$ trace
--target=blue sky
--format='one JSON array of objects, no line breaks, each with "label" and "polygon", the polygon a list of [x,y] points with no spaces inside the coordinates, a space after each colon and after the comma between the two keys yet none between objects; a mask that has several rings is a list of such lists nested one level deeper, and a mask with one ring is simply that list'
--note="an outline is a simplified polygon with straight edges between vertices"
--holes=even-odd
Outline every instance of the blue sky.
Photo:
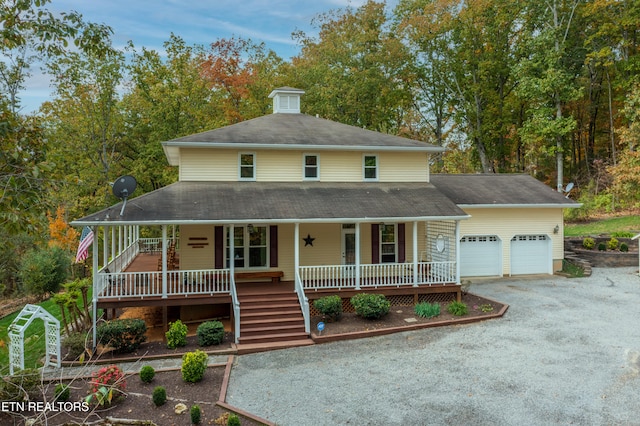
[{"label": "blue sky", "polygon": [[[228,38],[234,36],[251,39],[255,42],[264,42],[267,47],[286,60],[300,52],[290,34],[300,29],[311,36],[316,34],[310,23],[317,14],[349,6],[356,8],[364,4],[366,0],[182,0],[54,0],[47,7],[53,11],[78,11],[89,21],[107,24],[113,28],[113,45],[122,49],[130,39],[137,48],[143,47],[160,51],[172,32],[184,39],[187,44],[199,44],[206,45],[220,38]],[[36,69],[32,69],[32,76],[27,83],[27,90],[20,93],[24,112],[34,111],[50,95],[49,79]],[[395,6],[399,0],[387,0],[387,7]]]}]

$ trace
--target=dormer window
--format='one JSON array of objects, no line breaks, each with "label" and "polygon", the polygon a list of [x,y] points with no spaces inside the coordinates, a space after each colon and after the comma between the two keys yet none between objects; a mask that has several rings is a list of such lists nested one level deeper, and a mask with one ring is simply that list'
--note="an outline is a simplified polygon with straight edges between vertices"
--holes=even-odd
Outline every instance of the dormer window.
[{"label": "dormer window", "polygon": [[376,155],[365,155],[363,158],[363,179],[365,180],[374,181],[378,180],[378,159]]},{"label": "dormer window", "polygon": [[255,172],[255,154],[251,153],[239,153],[239,180],[247,180],[251,181],[255,180],[256,173]]},{"label": "dormer window", "polygon": [[269,97],[273,99],[273,113],[300,113],[300,97],[305,93],[303,90],[289,87],[282,87],[272,91]]}]

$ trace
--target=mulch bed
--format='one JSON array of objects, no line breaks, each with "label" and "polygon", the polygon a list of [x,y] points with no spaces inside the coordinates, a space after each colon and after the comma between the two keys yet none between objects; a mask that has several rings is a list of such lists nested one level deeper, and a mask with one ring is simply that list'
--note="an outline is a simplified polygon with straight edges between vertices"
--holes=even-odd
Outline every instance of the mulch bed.
[{"label": "mulch bed", "polygon": [[[180,402],[189,407],[197,403],[202,411],[202,424],[210,425],[219,424],[225,425],[229,410],[216,404],[221,393],[225,366],[208,367],[202,382],[194,384],[183,382],[180,371],[158,371],[151,384],[144,384],[135,373],[127,378],[127,398],[108,408],[98,407],[90,413],[78,412],[48,412],[48,424],[102,424],[99,419],[116,418],[149,420],[158,425],[191,425],[189,412],[179,415],[174,413],[174,406]],[[414,314],[412,306],[392,306],[389,313],[380,320],[365,320],[351,313],[344,313],[338,322],[327,322],[321,317],[313,317],[311,322],[313,335],[316,341],[345,339],[425,327],[477,321],[502,315],[508,306],[499,302],[477,296],[470,293],[462,294],[462,300],[468,307],[468,314],[459,318],[447,312],[446,303],[441,303],[441,314],[434,318],[423,318]],[[221,345],[204,348],[198,346],[196,336],[188,336],[187,346],[177,349],[168,349],[163,341],[144,342],[135,353],[121,355],[108,352],[101,354],[100,359],[115,363],[126,359],[177,356],[198,349],[234,353],[234,333],[227,332]],[[89,391],[89,379],[81,378],[73,381],[70,401],[82,401]],[[160,407],[156,407],[150,398],[155,386],[164,386],[167,392],[168,402]],[[23,425],[25,420],[0,411],[0,425]],[[37,400],[52,401],[55,383],[49,383]],[[241,425],[258,425],[263,423],[241,416]],[[323,333],[318,333],[317,324],[321,321],[325,322]]]}]

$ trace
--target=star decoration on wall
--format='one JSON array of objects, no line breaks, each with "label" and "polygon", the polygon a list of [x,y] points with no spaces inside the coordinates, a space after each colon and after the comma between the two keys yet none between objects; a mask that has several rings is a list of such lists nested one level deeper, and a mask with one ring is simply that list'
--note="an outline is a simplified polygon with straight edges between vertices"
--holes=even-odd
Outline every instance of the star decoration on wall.
[{"label": "star decoration on wall", "polygon": [[311,234],[308,234],[306,238],[303,238],[303,239],[305,242],[305,247],[309,245],[312,246],[313,246],[313,241],[316,240],[309,235]]}]

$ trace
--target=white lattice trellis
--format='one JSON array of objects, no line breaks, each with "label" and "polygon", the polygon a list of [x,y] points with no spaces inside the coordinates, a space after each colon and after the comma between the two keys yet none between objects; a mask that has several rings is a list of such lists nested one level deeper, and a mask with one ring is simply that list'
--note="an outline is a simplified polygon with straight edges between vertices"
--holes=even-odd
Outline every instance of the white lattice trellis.
[{"label": "white lattice trellis", "polygon": [[61,365],[60,342],[60,325],[58,320],[42,307],[35,305],[27,304],[13,321],[9,328],[9,338],[10,374],[14,375],[14,367],[24,370],[24,332],[34,320],[38,318],[43,320],[45,324],[46,352],[45,366],[49,366],[52,354],[56,355],[56,364],[59,369]]}]

